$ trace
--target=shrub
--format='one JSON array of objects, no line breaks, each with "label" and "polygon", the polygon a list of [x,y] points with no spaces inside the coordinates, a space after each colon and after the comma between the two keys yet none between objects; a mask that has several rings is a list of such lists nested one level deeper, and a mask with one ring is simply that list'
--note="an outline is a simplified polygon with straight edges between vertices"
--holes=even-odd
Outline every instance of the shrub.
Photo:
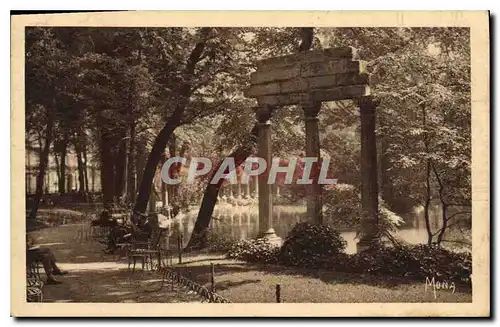
[{"label": "shrub", "polygon": [[193,232],[189,241],[190,246],[190,250],[195,249],[204,249],[212,253],[225,253],[229,251],[232,246],[239,241],[235,238],[217,233],[209,228],[207,228],[196,234]]},{"label": "shrub", "polygon": [[205,246],[209,252],[216,253],[225,253],[229,251],[238,241],[237,239],[227,236],[218,234],[209,229],[208,229],[206,233]]},{"label": "shrub", "polygon": [[328,226],[320,225],[315,225],[307,222],[303,222],[295,225],[286,238],[281,249],[280,256],[280,260],[284,265],[311,267],[315,267],[321,264],[322,261],[327,260],[337,256],[344,251],[347,243],[341,236],[339,232]]},{"label": "shrub", "polygon": [[451,251],[435,245],[430,246],[424,245],[417,245],[415,246],[411,246],[409,250],[416,253],[421,263],[420,275],[418,277],[422,278],[429,277],[433,277],[440,278],[456,282],[466,283],[470,284],[470,276],[472,273],[472,257],[471,253],[462,253]]},{"label": "shrub", "polygon": [[367,273],[374,274],[385,275],[393,277],[405,277],[424,281],[426,277],[430,278],[434,277],[463,284],[469,284],[472,271],[472,258],[470,253],[459,253],[440,248],[434,245],[431,246],[420,244],[418,245],[399,245],[392,247],[377,246],[357,254],[350,255],[346,263],[340,264],[335,260],[329,261],[328,267],[337,270],[343,270],[349,272]]},{"label": "shrub", "polygon": [[278,263],[278,259],[280,251],[280,248],[273,245],[269,243],[267,239],[262,238],[260,239],[252,239],[242,240],[233,245],[227,254],[228,258],[240,260],[255,263]]}]

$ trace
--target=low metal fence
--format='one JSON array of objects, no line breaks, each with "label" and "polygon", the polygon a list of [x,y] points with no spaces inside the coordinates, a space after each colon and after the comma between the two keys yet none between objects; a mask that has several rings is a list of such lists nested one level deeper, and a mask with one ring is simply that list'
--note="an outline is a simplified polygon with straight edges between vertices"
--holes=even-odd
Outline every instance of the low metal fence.
[{"label": "low metal fence", "polygon": [[214,292],[210,290],[206,287],[184,276],[180,273],[168,267],[164,267],[161,269],[163,277],[163,284],[167,279],[187,288],[192,291],[196,293],[205,299],[210,303],[231,303],[229,300]]}]

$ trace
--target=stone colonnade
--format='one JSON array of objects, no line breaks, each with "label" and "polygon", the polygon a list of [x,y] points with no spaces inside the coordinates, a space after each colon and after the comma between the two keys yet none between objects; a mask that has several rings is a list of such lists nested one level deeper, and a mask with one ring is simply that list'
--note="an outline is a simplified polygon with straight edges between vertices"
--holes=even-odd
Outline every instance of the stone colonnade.
[{"label": "stone colonnade", "polygon": [[[362,212],[361,237],[358,246],[358,251],[365,249],[378,237],[378,191],[377,168],[376,139],[375,131],[376,119],[375,111],[377,103],[369,96],[358,99],[358,104],[360,112],[361,130],[361,190]],[[303,103],[302,108],[304,112],[306,137],[305,144],[305,151],[306,157],[318,158],[317,163],[313,165],[311,173],[313,183],[307,186],[307,214],[310,221],[316,224],[323,224],[322,202],[322,187],[318,183],[320,155],[320,143],[318,122],[318,117],[321,107],[321,101],[312,103]],[[258,196],[259,206],[259,236],[275,241],[280,241],[273,228],[273,186],[267,183],[267,172],[259,176]],[[258,148],[258,156],[265,159],[269,164],[272,160],[271,129],[270,119],[274,108],[267,106],[255,107],[256,116],[259,129]]]}]

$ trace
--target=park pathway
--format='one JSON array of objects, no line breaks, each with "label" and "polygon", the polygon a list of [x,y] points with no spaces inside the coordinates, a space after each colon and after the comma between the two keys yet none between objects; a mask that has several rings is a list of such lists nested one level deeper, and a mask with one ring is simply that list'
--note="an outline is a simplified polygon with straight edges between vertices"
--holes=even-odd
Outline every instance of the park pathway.
[{"label": "park pathway", "polygon": [[116,256],[104,254],[102,250],[103,246],[94,240],[78,241],[77,236],[78,224],[69,224],[40,230],[32,233],[40,246],[47,247],[53,251],[61,268],[70,273],[59,278],[62,284],[44,286],[44,302],[83,302],[120,303],[135,302],[145,303],[202,302],[200,297],[176,285],[166,284],[161,288],[161,275],[157,272],[136,270],[135,272],[129,271],[126,263],[118,261]]}]

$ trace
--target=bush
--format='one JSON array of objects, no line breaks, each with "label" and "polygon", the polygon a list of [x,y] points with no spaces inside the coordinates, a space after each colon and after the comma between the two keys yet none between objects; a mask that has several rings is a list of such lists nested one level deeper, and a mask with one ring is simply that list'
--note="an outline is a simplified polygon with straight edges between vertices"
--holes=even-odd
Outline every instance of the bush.
[{"label": "bush", "polygon": [[410,247],[410,251],[417,253],[421,266],[419,278],[434,277],[444,279],[458,283],[464,283],[468,284],[471,282],[470,277],[472,273],[472,257],[471,253],[461,253],[452,251],[436,246],[417,245]]},{"label": "bush", "polygon": [[280,260],[283,264],[292,266],[315,267],[322,264],[321,262],[335,257],[344,251],[347,243],[341,236],[339,232],[328,226],[320,225],[315,225],[307,222],[303,222],[295,225],[286,238],[281,249],[280,256]]},{"label": "bush", "polygon": [[209,229],[206,231],[205,246],[209,252],[214,253],[225,253],[229,251],[238,241],[237,239],[223,235],[218,234]]},{"label": "bush", "polygon": [[240,260],[255,263],[278,263],[280,248],[273,245],[269,243],[267,239],[262,238],[260,239],[252,239],[242,240],[233,245],[227,254],[228,258]]},{"label": "bush", "polygon": [[226,253],[230,250],[232,246],[238,242],[238,239],[228,236],[217,233],[208,227],[197,234],[193,232],[189,241],[190,246],[190,250],[197,249],[204,249],[211,253]]},{"label": "bush", "polygon": [[424,244],[387,246],[380,244],[362,252],[350,255],[343,252],[346,244],[340,233],[327,226],[321,226],[308,223],[298,223],[288,235],[281,248],[272,246],[266,239],[260,239],[242,240],[233,245],[227,254],[229,258],[250,262],[281,264],[288,266],[296,266],[314,268],[321,268],[352,273],[363,273],[411,279],[423,281],[428,277],[456,283],[470,285],[470,276],[472,272],[472,257],[470,253],[464,253],[454,252],[434,245],[430,246]]},{"label": "bush", "polygon": [[418,245],[399,245],[392,247],[377,246],[357,254],[350,255],[340,261],[336,258],[329,261],[326,267],[340,271],[375,274],[396,277],[404,277],[419,280],[423,280],[427,277],[431,278],[434,277],[452,282],[464,284],[470,284],[470,276],[472,272],[472,258],[470,253],[458,253],[434,246],[420,244]]}]

